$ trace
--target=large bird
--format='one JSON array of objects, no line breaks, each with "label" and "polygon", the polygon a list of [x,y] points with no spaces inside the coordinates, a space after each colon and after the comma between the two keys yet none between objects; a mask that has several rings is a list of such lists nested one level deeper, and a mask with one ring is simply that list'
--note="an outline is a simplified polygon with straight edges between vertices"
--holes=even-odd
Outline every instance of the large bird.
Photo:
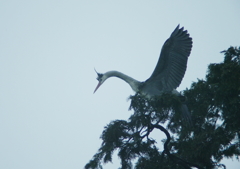
[{"label": "large bird", "polygon": [[[148,98],[152,98],[153,96],[157,96],[163,93],[167,92],[171,92],[176,95],[180,96],[180,93],[176,89],[180,84],[184,76],[187,66],[187,62],[191,51],[192,45],[192,39],[184,28],[179,28],[179,24],[172,33],[170,37],[166,40],[162,48],[158,62],[152,74],[146,81],[142,82],[136,80],[129,76],[117,71],[109,71],[103,74],[97,72],[98,77],[96,78],[99,82],[94,92],[95,93],[100,86],[105,82],[105,80],[111,77],[117,77],[123,80],[128,83],[135,92],[139,92],[142,95]],[[183,103],[181,108],[183,117],[189,120],[190,116],[186,105]]]}]

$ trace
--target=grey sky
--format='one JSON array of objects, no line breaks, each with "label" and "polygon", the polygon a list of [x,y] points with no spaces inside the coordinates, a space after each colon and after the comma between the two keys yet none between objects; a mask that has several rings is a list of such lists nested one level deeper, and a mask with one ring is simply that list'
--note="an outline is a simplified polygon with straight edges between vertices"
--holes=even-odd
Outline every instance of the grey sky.
[{"label": "grey sky", "polygon": [[[178,24],[185,27],[193,39],[193,48],[189,59],[188,66],[185,76],[178,90],[180,91],[190,86],[192,82],[205,77],[207,66],[211,63],[217,63],[223,60],[223,56],[219,52],[231,46],[240,46],[240,0],[226,0],[199,2],[187,1],[171,1],[166,2],[157,0],[149,1],[136,0],[128,1],[110,1],[105,0],[99,1],[84,1],[78,0],[58,1],[50,0],[32,1],[0,0],[0,6],[0,90],[0,168],[7,169],[23,168],[28,169],[47,169],[82,168],[90,160],[101,144],[99,137],[105,125],[116,119],[128,119],[131,113],[128,109],[130,103],[127,99],[129,95],[133,93],[130,87],[121,80],[113,78],[104,83],[93,96],[93,91],[97,84],[96,75],[94,71],[94,67],[100,72],[105,72],[111,70],[117,70],[127,74],[138,80],[146,80],[151,74],[157,62],[160,50],[164,42]],[[120,162],[116,159],[113,164],[107,164],[104,169],[117,168]],[[227,167],[237,169],[240,164],[236,162],[226,162]]]}]

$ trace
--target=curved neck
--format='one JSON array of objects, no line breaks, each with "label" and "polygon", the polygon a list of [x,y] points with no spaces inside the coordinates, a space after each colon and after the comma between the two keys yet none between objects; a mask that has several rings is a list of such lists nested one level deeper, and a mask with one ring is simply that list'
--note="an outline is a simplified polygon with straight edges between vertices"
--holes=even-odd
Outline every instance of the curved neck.
[{"label": "curved neck", "polygon": [[120,72],[116,71],[109,71],[104,74],[108,77],[106,78],[113,77],[117,77],[123,80],[128,83],[135,92],[138,92],[138,89],[141,82],[138,81],[129,76],[126,75]]}]

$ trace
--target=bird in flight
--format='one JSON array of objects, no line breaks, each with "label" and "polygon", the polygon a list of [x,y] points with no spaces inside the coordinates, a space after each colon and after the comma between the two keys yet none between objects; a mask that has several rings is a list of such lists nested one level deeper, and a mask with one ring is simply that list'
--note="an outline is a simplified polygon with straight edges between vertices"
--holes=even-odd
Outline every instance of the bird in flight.
[{"label": "bird in flight", "polygon": [[[176,95],[180,96],[180,93],[176,89],[180,84],[184,76],[187,66],[188,58],[191,52],[192,44],[192,39],[184,28],[179,28],[179,24],[165,42],[161,50],[159,59],[155,68],[152,74],[146,81],[142,82],[138,81],[131,77],[118,71],[109,71],[105,73],[100,73],[96,72],[98,76],[97,79],[99,82],[94,92],[95,93],[100,86],[110,77],[117,77],[123,80],[130,85],[130,86],[134,91],[139,93],[147,98],[152,98],[152,97],[161,95],[163,93],[170,92]],[[185,104],[182,104],[182,111],[183,117],[189,118],[189,113]]]}]

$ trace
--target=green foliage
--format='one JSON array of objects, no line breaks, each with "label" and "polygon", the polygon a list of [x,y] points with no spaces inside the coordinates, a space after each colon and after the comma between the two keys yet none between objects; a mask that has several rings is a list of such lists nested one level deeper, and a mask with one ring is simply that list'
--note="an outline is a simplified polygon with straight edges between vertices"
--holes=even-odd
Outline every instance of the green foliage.
[{"label": "green foliage", "polygon": [[[87,169],[102,169],[101,163],[111,162],[113,153],[117,150],[121,161],[121,169],[132,169],[132,161],[136,159],[135,169],[170,169],[174,168],[178,169],[191,167],[211,169],[216,168],[225,168],[219,162],[225,157],[231,158],[240,156],[240,60],[240,48],[236,48],[230,47],[227,51],[223,51],[225,56],[224,62],[216,64],[210,64],[208,70],[205,80],[199,80],[191,85],[191,88],[184,91],[183,95],[188,98],[187,104],[192,115],[193,126],[189,126],[181,118],[180,108],[182,99],[172,94],[164,94],[151,100],[146,99],[137,94],[130,97],[131,103],[130,107],[134,112],[127,121],[123,120],[119,120],[113,121],[105,127],[101,137],[103,141],[101,147],[90,162],[84,167]],[[160,152],[156,144],[156,140],[148,136],[154,130],[160,130],[164,132],[166,136],[164,147],[164,151]],[[159,124],[165,124],[166,129]],[[173,136],[170,137],[169,130]]]},{"label": "green foliage", "polygon": [[[206,77],[206,80],[198,80],[198,82],[192,84],[191,88],[184,91],[184,95],[188,98],[188,105],[191,112],[195,124],[192,133],[191,142],[186,142],[191,148],[197,151],[191,157],[183,152],[186,157],[191,161],[208,168],[213,168],[214,165],[219,163],[223,157],[231,157],[240,155],[240,142],[239,138],[240,124],[240,56],[240,48],[235,48],[231,47],[226,51],[222,51],[225,55],[224,62],[216,64],[210,64],[208,70]],[[184,147],[178,148],[180,140],[175,142],[177,151]]]}]

